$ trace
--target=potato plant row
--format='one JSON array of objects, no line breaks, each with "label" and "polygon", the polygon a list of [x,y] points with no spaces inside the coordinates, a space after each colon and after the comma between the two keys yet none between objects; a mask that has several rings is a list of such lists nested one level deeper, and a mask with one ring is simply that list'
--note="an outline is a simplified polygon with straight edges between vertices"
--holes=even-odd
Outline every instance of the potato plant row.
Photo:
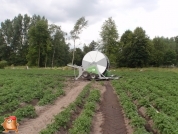
[{"label": "potato plant row", "polygon": [[[4,117],[8,117],[12,115],[16,116],[18,120],[19,121],[20,121],[24,118],[33,118],[37,116],[35,110],[35,108],[31,105],[27,105],[22,108],[17,109],[17,110],[12,113],[6,114],[4,116],[0,116],[0,122],[2,123],[4,121]],[[4,129],[0,124],[0,131],[3,131]]]},{"label": "potato plant row", "polygon": [[[89,84],[88,84],[79,95],[74,102],[70,104],[67,108],[57,115],[56,115],[54,120],[53,123],[47,125],[47,128],[42,130],[40,133],[41,134],[53,134],[59,131],[60,131],[61,128],[66,129],[67,129],[67,133],[74,134],[79,133],[83,134],[84,133],[89,133],[90,131],[91,123],[94,112],[96,106],[96,102],[99,100],[100,96],[99,90],[91,89],[91,85]],[[77,117],[74,121],[70,119],[72,115],[76,109],[77,105],[78,106],[83,108],[82,113],[80,113],[79,117]],[[69,124],[69,122],[72,122],[72,126],[70,130],[70,128],[67,128],[67,124]]]},{"label": "potato plant row", "polygon": [[124,112],[126,116],[130,121],[130,125],[132,126],[134,130],[134,134],[149,134],[146,130],[144,126],[145,126],[146,122],[138,113],[137,111],[137,107],[123,90],[122,86],[119,85],[121,84],[116,81],[115,81],[111,83],[113,84],[115,90],[118,95],[118,99],[119,99],[123,108]]},{"label": "potato plant row", "polygon": [[72,103],[64,110],[55,116],[54,121],[50,124],[48,124],[46,128],[41,131],[40,134],[53,134],[58,131],[61,127],[65,128],[67,124],[70,120],[70,118],[72,114],[76,109],[77,106],[82,106],[85,102],[87,97],[90,92],[90,89],[91,87],[89,83],[82,91],[73,103]]},{"label": "potato plant row", "polygon": [[[61,75],[63,75],[67,72],[58,70],[35,69],[31,69],[27,70],[23,69],[3,69],[5,70],[0,70],[0,75],[3,77],[0,77],[0,120],[1,124],[3,122],[5,117],[7,117],[11,115],[13,115],[17,116],[18,121],[22,120],[24,118],[32,118],[36,117],[36,115],[34,105],[45,105],[51,103],[53,103],[54,100],[61,95],[65,95],[65,92],[63,91],[64,83],[65,78],[61,77]],[[4,129],[0,126],[0,131]],[[33,103],[35,99],[36,103]]]},{"label": "potato plant row", "polygon": [[32,103],[34,99],[38,100],[38,104],[41,105],[45,105],[49,103],[52,103],[58,96],[63,95],[65,94],[63,90],[62,89],[64,85],[63,82],[65,80],[57,75],[48,74],[44,74],[43,70],[33,71],[35,70],[4,70],[4,71],[0,73],[3,77],[0,77],[0,106],[1,104],[0,110],[0,114],[1,116],[7,113],[11,113],[18,109],[18,108],[23,106],[20,104],[26,103],[27,105]]},{"label": "potato plant row", "polygon": [[[176,81],[178,77],[177,73],[173,72],[165,72],[153,71],[137,72],[131,71],[129,72],[124,72],[123,75],[123,79],[120,79],[119,82],[113,82],[113,84],[118,94],[121,99],[122,100],[126,101],[130,100],[130,104],[127,104],[129,108],[125,108],[125,103],[123,106],[126,113],[126,115],[130,108],[131,109],[137,113],[138,111],[141,107],[145,109],[144,121],[143,126],[145,126],[145,123],[153,122],[151,126],[155,133],[168,134],[177,134],[178,132],[178,127],[177,129],[178,123],[177,124],[178,116],[178,101],[177,97],[178,93],[177,86],[178,88],[178,84]],[[132,114],[127,117],[131,118],[136,116],[131,112]],[[132,118],[131,121],[132,123]]]},{"label": "potato plant row", "polygon": [[84,104],[84,109],[78,118],[73,122],[73,126],[69,131],[70,134],[89,134],[90,132],[92,120],[92,118],[94,114],[96,106],[96,104],[99,100],[100,98],[100,94],[99,90],[91,90],[91,92],[88,98],[87,97],[87,101],[85,105]]}]

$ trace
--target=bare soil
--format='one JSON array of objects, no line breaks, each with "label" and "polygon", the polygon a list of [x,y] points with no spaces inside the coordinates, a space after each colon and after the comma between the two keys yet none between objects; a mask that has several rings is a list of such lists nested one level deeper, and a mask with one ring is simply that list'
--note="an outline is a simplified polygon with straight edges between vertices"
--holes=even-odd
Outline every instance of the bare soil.
[{"label": "bare soil", "polygon": [[68,134],[69,129],[71,128],[73,124],[72,125],[72,121],[74,121],[80,114],[82,110],[82,107],[76,107],[76,111],[72,113],[71,118],[70,116],[70,120],[66,126],[66,128],[62,127],[60,127],[59,131],[55,132],[55,134]]},{"label": "bare soil", "polygon": [[115,94],[113,89],[109,81],[106,81],[105,84],[105,88],[106,90],[103,95],[103,99],[100,105],[99,111],[101,116],[102,119],[103,117],[103,122],[101,126],[101,130],[102,129],[98,134],[100,133],[105,134],[127,134],[127,130],[125,125],[124,118],[122,111],[122,108],[120,104],[116,94]]},{"label": "bare soil", "polygon": [[98,109],[100,109],[100,105],[103,100],[103,96],[105,91],[106,91],[106,89],[104,85],[100,85],[102,84],[98,82],[94,82],[92,86],[93,86],[93,88],[100,90],[101,95],[100,102],[97,106],[95,114],[92,121],[92,126],[90,134],[100,134],[102,131],[101,125],[102,125],[104,121],[104,117],[103,113]]},{"label": "bare soil", "polygon": [[146,115],[146,108],[145,107],[141,107],[138,109],[138,113],[141,117],[145,118],[146,121],[145,128],[147,131],[152,133],[153,134],[158,134],[158,132],[157,131],[153,129],[153,121],[149,119]]},{"label": "bare soil", "polygon": [[73,111],[72,112],[70,118],[70,120],[65,127],[64,129],[64,127],[60,127],[59,129],[60,130],[54,133],[56,134],[68,134],[69,130],[70,129],[71,129],[73,125],[73,121],[77,119],[78,117],[82,112],[84,105],[86,101],[87,96],[88,98],[89,93],[89,91],[85,96],[82,101],[83,105],[79,106],[76,106],[76,109]]},{"label": "bare soil", "polygon": [[[27,119],[23,121],[23,125],[22,123],[20,123],[19,128],[19,134],[38,134],[42,129],[46,128],[47,124],[50,124],[53,120],[55,115],[56,115],[59,113],[72,102],[73,102],[82,90],[89,82],[83,81],[76,81],[71,83],[69,82],[68,81],[68,86],[66,91],[66,95],[57,99],[54,104],[55,105],[39,106],[35,106],[35,107],[38,117],[37,117],[34,119]],[[70,85],[71,84],[73,85]]]}]

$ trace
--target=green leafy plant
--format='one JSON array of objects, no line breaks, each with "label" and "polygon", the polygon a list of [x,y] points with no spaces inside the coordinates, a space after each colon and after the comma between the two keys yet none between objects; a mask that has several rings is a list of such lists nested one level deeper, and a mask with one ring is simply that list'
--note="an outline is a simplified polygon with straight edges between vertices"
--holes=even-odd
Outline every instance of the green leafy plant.
[{"label": "green leafy plant", "polygon": [[56,132],[60,129],[60,127],[66,128],[67,124],[70,120],[70,118],[72,114],[73,110],[74,112],[77,106],[81,106],[84,105],[87,98],[87,96],[90,92],[90,89],[91,87],[89,83],[82,91],[78,96],[74,102],[72,103],[60,113],[55,116],[54,122],[50,124],[44,129],[39,133],[42,134],[52,134]]},{"label": "green leafy plant", "polygon": [[92,117],[93,116],[96,105],[96,102],[99,101],[100,95],[99,90],[91,90],[89,97],[88,96],[87,101],[85,105],[84,104],[84,109],[79,117],[73,122],[73,126],[69,131],[70,134],[87,134],[87,133],[89,134],[91,125]]},{"label": "green leafy plant", "polygon": [[0,62],[0,69],[4,69],[7,65],[7,61],[3,61],[5,60],[1,61]]}]

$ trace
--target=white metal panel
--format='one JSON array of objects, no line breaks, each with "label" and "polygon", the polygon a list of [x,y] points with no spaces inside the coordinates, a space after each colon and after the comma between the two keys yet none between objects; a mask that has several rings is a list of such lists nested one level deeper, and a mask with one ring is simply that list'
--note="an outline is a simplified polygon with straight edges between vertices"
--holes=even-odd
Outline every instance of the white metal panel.
[{"label": "white metal panel", "polygon": [[82,65],[84,68],[88,68],[90,65],[95,64],[97,65],[98,69],[101,74],[105,72],[108,66],[109,62],[107,57],[102,53],[98,51],[91,51],[87,53],[84,57],[82,61]]}]

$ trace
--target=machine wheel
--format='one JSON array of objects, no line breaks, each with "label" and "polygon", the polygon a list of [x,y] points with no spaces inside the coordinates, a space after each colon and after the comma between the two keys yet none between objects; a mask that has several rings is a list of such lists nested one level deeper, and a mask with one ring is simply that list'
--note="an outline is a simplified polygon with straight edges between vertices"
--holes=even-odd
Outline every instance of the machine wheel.
[{"label": "machine wheel", "polygon": [[91,79],[96,79],[97,77],[97,75],[93,73],[91,74],[90,75]]},{"label": "machine wheel", "polygon": [[86,78],[89,76],[89,73],[85,71],[84,71],[82,75],[85,79]]}]

